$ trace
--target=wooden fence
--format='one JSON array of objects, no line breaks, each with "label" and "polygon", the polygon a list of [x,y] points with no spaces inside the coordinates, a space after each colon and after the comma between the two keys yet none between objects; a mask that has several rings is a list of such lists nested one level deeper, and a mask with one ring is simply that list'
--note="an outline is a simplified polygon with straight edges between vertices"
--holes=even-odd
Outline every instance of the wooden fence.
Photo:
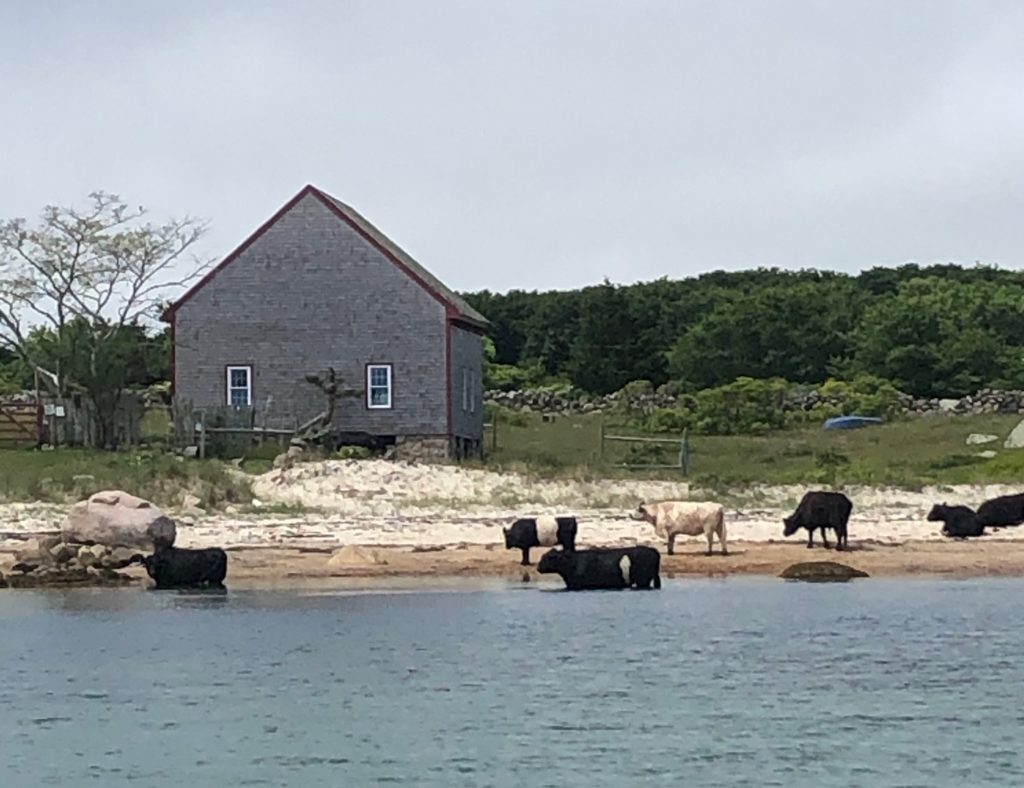
[{"label": "wooden fence", "polygon": [[64,446],[80,446],[92,448],[120,448],[137,445],[140,439],[144,408],[141,397],[127,391],[119,402],[107,431],[103,429],[94,406],[86,399],[79,397],[0,400],[0,447],[11,448],[48,444],[56,448]]},{"label": "wooden fence", "polygon": [[215,456],[243,456],[257,443],[269,439],[276,441],[283,448],[295,433],[297,428],[274,428],[257,425],[257,410],[252,407],[223,406],[204,409],[196,409],[191,402],[175,399],[172,405],[172,414],[175,446],[179,448],[195,447],[198,457]]},{"label": "wooden fence", "polygon": [[635,445],[670,446],[678,450],[677,461],[671,464],[661,463],[651,463],[631,462],[616,463],[617,467],[643,470],[666,469],[678,470],[685,476],[689,475],[690,469],[690,452],[688,431],[684,430],[680,438],[654,438],[607,434],[605,424],[602,420],[600,424],[599,447],[599,459],[604,462],[606,451],[606,444],[610,442],[618,442]]},{"label": "wooden fence", "polygon": [[12,401],[0,401],[0,448],[20,448],[28,446],[38,446],[41,440],[41,421],[42,413],[40,405],[36,402]]}]

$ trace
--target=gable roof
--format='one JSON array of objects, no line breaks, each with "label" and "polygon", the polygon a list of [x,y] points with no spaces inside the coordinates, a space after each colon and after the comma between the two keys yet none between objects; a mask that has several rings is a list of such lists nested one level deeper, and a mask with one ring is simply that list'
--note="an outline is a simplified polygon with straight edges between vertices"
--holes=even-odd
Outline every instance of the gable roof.
[{"label": "gable roof", "polygon": [[241,244],[167,309],[163,316],[165,320],[171,320],[178,309],[215,277],[217,273],[236,259],[301,200],[308,195],[314,196],[336,216],[350,226],[373,246],[445,306],[450,318],[463,322],[480,331],[485,331],[491,327],[489,321],[465,301],[462,297],[446,286],[354,209],[334,197],[311,185],[307,185]]}]

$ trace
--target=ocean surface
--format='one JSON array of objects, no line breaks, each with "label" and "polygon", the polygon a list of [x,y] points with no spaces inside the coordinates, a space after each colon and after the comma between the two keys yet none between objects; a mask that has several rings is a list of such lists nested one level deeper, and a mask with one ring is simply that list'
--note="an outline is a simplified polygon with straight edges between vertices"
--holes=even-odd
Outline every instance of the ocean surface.
[{"label": "ocean surface", "polygon": [[493,584],[423,592],[229,592],[223,596],[140,591],[0,592],[0,787],[29,786],[376,786],[758,786],[928,786],[1024,786],[1024,580],[867,580],[844,585],[802,585],[767,579],[666,581],[662,592],[562,592],[553,586]]}]

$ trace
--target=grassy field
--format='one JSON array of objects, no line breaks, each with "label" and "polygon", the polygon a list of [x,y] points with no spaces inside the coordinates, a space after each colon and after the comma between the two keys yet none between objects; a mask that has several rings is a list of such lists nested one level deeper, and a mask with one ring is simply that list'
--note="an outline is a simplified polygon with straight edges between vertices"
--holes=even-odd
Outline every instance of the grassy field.
[{"label": "grassy field", "polygon": [[[705,488],[728,492],[752,484],[873,484],[916,489],[928,484],[1024,483],[1024,450],[1004,450],[1001,441],[1020,420],[1017,416],[929,417],[851,431],[824,431],[818,426],[756,436],[694,436],[690,438],[690,480]],[[168,508],[180,505],[186,492],[197,496],[204,508],[214,509],[231,503],[245,505],[253,499],[246,475],[217,460],[181,460],[157,448],[132,452],[0,450],[0,500],[70,502],[102,489],[121,488]],[[624,469],[618,466],[623,462],[668,463],[678,460],[679,445],[662,447],[609,442],[602,457],[600,450],[601,415],[566,417],[547,423],[536,414],[515,414],[498,423],[498,448],[489,456],[485,466],[543,476],[681,478],[679,470]],[[280,447],[268,445],[253,450],[240,466],[250,474],[266,471]],[[968,446],[965,441],[972,432],[996,435],[1000,440],[979,446]],[[609,419],[604,423],[608,435],[638,434]],[[976,455],[983,450],[995,450],[996,456],[987,460]]]},{"label": "grassy field", "polygon": [[249,484],[242,474],[234,473],[224,464],[214,460],[200,461],[179,459],[160,452],[96,452],[72,449],[61,449],[56,451],[0,450],[0,501],[42,501],[62,503],[79,500],[101,489],[121,489],[149,500],[163,507],[181,506],[185,494],[197,495],[203,508],[214,508],[232,503],[247,504],[252,498]]},{"label": "grassy field", "polygon": [[[850,431],[825,431],[819,426],[755,436],[694,436],[690,438],[690,477],[704,486],[720,488],[757,482],[786,484],[793,483],[870,484],[918,488],[927,484],[946,484],[1024,481],[1024,450],[1004,450],[1001,443],[1021,417],[992,415],[972,417],[928,417]],[[622,461],[672,463],[680,454],[677,446],[632,448],[624,444],[607,442],[604,457],[600,457],[600,415],[559,418],[548,424],[535,414],[518,414],[508,421],[498,423],[498,447],[488,462],[505,467],[525,466],[549,474],[572,473],[679,477],[679,471],[632,471],[616,467]],[[983,445],[968,446],[965,439],[972,433],[996,434],[1000,440]],[[625,427],[606,421],[608,435],[637,435]],[[984,450],[996,450],[997,456],[988,460],[975,455]]]}]

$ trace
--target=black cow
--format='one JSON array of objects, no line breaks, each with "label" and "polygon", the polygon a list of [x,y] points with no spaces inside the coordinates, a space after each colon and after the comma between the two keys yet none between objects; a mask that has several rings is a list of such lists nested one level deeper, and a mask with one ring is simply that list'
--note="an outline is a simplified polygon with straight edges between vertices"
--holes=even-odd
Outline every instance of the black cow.
[{"label": "black cow", "polygon": [[935,504],[927,516],[928,521],[943,521],[942,532],[944,536],[955,538],[962,538],[983,536],[984,527],[979,521],[974,511],[965,506],[948,506],[944,504]]},{"label": "black cow", "polygon": [[1016,494],[997,497],[983,502],[978,508],[976,516],[979,524],[983,527],[1015,526],[1024,522],[1024,494]]},{"label": "black cow", "polygon": [[842,493],[821,491],[810,491],[804,495],[794,513],[784,519],[784,536],[790,536],[800,528],[806,528],[809,533],[807,547],[812,549],[814,530],[820,528],[822,541],[825,548],[829,547],[826,535],[826,528],[834,528],[837,538],[836,551],[848,546],[847,524],[853,506],[851,501]]},{"label": "black cow", "polygon": [[154,580],[156,589],[214,587],[222,587],[227,571],[227,556],[222,548],[188,549],[172,547],[161,544],[156,546],[153,554],[149,556],[135,555],[134,559],[145,566],[147,573]]},{"label": "black cow", "polygon": [[568,590],[622,589],[627,588],[648,589],[652,587],[660,590],[660,553],[654,548],[642,546],[624,548],[598,548],[569,552],[562,550],[551,550],[544,554],[538,564],[538,573],[560,574]]},{"label": "black cow", "polygon": [[569,552],[574,551],[577,531],[576,517],[561,517],[543,516],[534,518],[523,518],[516,520],[509,528],[503,528],[506,549],[520,549],[522,553],[521,565],[530,566],[529,551],[531,547],[551,547],[559,543]]}]

